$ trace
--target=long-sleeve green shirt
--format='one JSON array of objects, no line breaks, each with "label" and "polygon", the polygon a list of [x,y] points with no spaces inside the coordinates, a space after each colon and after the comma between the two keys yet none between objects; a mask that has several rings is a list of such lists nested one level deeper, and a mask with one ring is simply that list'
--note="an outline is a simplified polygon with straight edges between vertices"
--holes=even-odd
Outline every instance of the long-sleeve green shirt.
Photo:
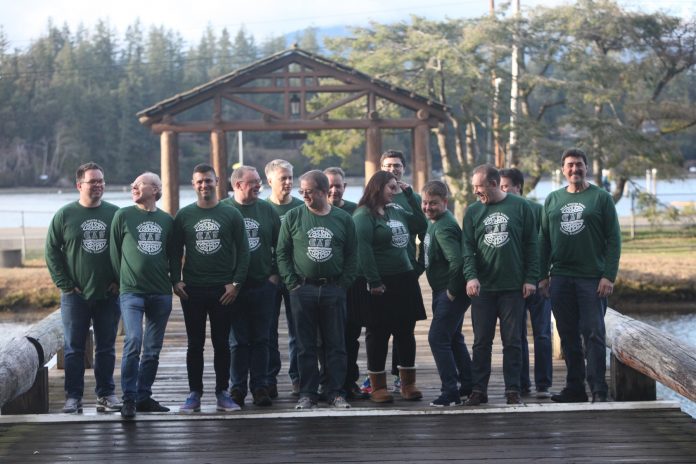
[{"label": "long-sleeve green shirt", "polygon": [[462,292],[465,286],[462,270],[463,262],[461,248],[461,230],[451,212],[446,210],[437,220],[430,222],[424,238],[424,265],[427,278],[432,290],[436,292],[447,289],[452,295],[457,295]]},{"label": "long-sleeve green shirt", "polygon": [[135,206],[123,207],[115,213],[111,228],[111,237],[110,256],[115,275],[120,276],[120,289],[121,293],[171,294],[173,281],[170,277],[177,268],[173,250],[173,218],[163,210],[147,211]]},{"label": "long-sleeve green shirt", "polygon": [[464,260],[464,275],[467,281],[478,278],[483,291],[506,291],[521,290],[525,282],[536,286],[539,273],[539,256],[537,242],[537,233],[532,210],[527,199],[508,193],[501,202],[486,205],[478,201],[468,206],[463,223],[462,253]]},{"label": "long-sleeve green shirt", "polygon": [[109,233],[113,217],[119,207],[103,200],[98,207],[86,208],[76,201],[61,208],[54,216],[49,226],[45,248],[45,256],[49,272],[56,286],[64,292],[69,292],[76,288],[80,289],[84,298],[90,300],[108,297],[108,287],[118,280],[111,267],[109,251]]},{"label": "long-sleeve green shirt", "polygon": [[427,221],[420,208],[417,200],[411,189],[407,189],[406,196],[410,203],[412,212],[408,212],[403,208],[391,203],[384,208],[384,217],[374,217],[366,207],[359,207],[354,214],[353,218],[358,236],[358,249],[360,273],[365,277],[371,287],[381,286],[381,276],[395,275],[414,269],[408,254],[407,249],[412,234],[423,234],[427,228]]},{"label": "long-sleeve green shirt", "polygon": [[539,237],[542,259],[542,273],[544,277],[557,275],[586,278],[599,278],[604,277],[613,282],[617,276],[621,250],[620,228],[614,203],[609,193],[591,183],[588,188],[578,193],[570,193],[564,188],[552,192],[546,199],[543,212]]},{"label": "long-sleeve green shirt", "polygon": [[252,204],[240,204],[233,197],[223,200],[223,203],[231,205],[239,210],[243,217],[249,242],[250,260],[247,280],[256,283],[266,281],[272,274],[278,274],[276,259],[276,247],[281,223],[280,218],[274,208],[267,202],[258,200]]},{"label": "long-sleeve green shirt", "polygon": [[[393,197],[393,203],[402,208],[407,212],[412,214],[421,211],[422,198],[419,194],[412,191],[412,198],[403,192],[400,192]],[[416,236],[422,243],[424,238],[424,231],[421,232],[411,231],[407,249],[408,256],[412,266],[419,275],[425,270],[421,261],[418,257],[416,242]]]},{"label": "long-sleeve green shirt", "polygon": [[[248,242],[243,217],[237,209],[229,205],[220,203],[211,208],[201,208],[195,202],[179,210],[174,221],[174,251],[177,264],[181,262],[185,246],[185,262],[183,268],[183,281],[188,285],[209,287],[223,285],[235,282],[242,283],[246,280],[250,258]],[[173,274],[173,280],[179,281],[179,269]]]},{"label": "long-sleeve green shirt", "polygon": [[304,205],[304,201],[299,199],[295,197],[291,197],[291,201],[286,204],[277,204],[268,199],[264,200],[271,205],[279,216],[282,224],[284,221],[285,217],[288,212],[296,207]]},{"label": "long-sleeve green shirt", "polygon": [[339,286],[349,288],[357,275],[357,249],[355,225],[350,215],[338,208],[332,206],[329,214],[323,216],[312,213],[305,205],[288,212],[281,226],[278,242],[277,257],[280,274],[288,288],[293,288],[300,284],[302,278],[316,279],[323,278],[336,278]]}]

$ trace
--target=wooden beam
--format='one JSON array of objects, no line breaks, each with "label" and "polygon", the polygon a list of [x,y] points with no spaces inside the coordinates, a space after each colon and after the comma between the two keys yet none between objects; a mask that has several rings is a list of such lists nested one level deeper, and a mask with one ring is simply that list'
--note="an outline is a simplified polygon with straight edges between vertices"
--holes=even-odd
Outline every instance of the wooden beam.
[{"label": "wooden beam", "polygon": [[363,97],[369,93],[366,91],[362,91],[349,96],[345,97],[327,105],[319,110],[314,112],[307,115],[307,119],[314,119],[327,113],[335,109],[345,105],[351,102]]},{"label": "wooden beam", "polygon": [[413,129],[413,177],[413,189],[418,193],[429,179],[430,175],[431,155],[429,145],[429,137],[430,133],[427,124],[422,124]]},{"label": "wooden beam", "polygon": [[221,130],[214,130],[210,132],[211,142],[211,163],[219,179],[216,192],[219,200],[227,199],[227,187],[228,171],[227,173],[228,156],[226,146],[225,132]]},{"label": "wooden beam", "polygon": [[[217,126],[210,122],[188,122],[172,124],[157,123],[151,127],[154,132],[170,131],[176,133],[202,133],[209,132],[218,128],[227,132],[240,130],[247,131],[283,131],[345,129],[367,129],[375,126],[384,129],[412,129],[424,123],[414,118],[412,119],[382,119],[374,120],[364,119],[336,120],[332,119],[324,120],[319,119],[305,120],[264,121],[263,119],[255,120],[223,121]],[[428,127],[437,127],[438,121],[431,118],[427,123]]]},{"label": "wooden beam", "polygon": [[179,170],[178,147],[178,139],[177,132],[173,131],[163,131],[160,136],[161,154],[161,175],[163,187],[162,198],[162,209],[172,215],[175,215],[179,208]]},{"label": "wooden beam", "polygon": [[330,84],[328,85],[294,86],[288,87],[238,87],[225,89],[225,94],[274,94],[290,92],[290,93],[303,91],[315,93],[359,92],[365,90],[363,86],[348,84],[343,85],[339,84]]},{"label": "wooden beam", "polygon": [[374,126],[368,128],[366,131],[366,148],[365,171],[365,185],[375,173],[380,170],[379,162],[381,155],[382,147],[381,132],[379,127]]},{"label": "wooden beam", "polygon": [[233,102],[251,109],[256,111],[266,116],[280,120],[285,119],[284,115],[264,106],[254,103],[239,97],[226,92],[222,96],[226,99]]}]

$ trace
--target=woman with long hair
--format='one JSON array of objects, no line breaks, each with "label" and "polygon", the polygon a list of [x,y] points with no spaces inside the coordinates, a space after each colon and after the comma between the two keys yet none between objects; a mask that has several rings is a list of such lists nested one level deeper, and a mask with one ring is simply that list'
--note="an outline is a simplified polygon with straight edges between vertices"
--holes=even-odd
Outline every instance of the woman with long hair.
[{"label": "woman with long hair", "polygon": [[[400,362],[401,396],[408,401],[422,398],[422,394],[415,385],[415,358],[416,348],[414,332],[416,321],[426,319],[422,297],[418,289],[418,277],[411,264],[407,252],[409,235],[424,232],[427,228],[427,221],[409,185],[398,181],[391,172],[379,171],[369,180],[354,216],[358,238],[358,253],[360,269],[368,284],[370,304],[366,322],[366,343],[368,363],[368,372],[372,388],[371,399],[378,403],[394,401],[386,386],[386,373],[385,368],[389,338],[393,335]],[[394,196],[402,190],[415,213],[409,213],[392,202]]]}]

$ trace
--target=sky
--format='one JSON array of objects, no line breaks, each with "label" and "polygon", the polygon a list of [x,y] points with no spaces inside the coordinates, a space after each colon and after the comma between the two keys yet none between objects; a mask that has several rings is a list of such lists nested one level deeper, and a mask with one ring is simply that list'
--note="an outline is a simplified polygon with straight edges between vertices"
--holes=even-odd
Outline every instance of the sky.
[{"label": "sky", "polygon": [[[407,20],[412,14],[436,20],[448,18],[476,17],[485,14],[489,7],[489,0],[352,0],[348,1],[324,0],[276,0],[234,1],[204,0],[185,1],[181,0],[120,0],[116,1],[84,0],[0,0],[0,26],[9,42],[9,49],[24,49],[34,40],[45,35],[49,19],[58,27],[67,24],[73,33],[81,24],[91,29],[100,20],[106,21],[119,37],[123,37],[127,27],[139,19],[145,31],[151,26],[162,26],[180,33],[189,44],[197,44],[209,24],[218,32],[225,27],[233,34],[242,26],[260,42],[269,37],[288,34],[311,27],[354,26],[366,25],[370,20],[386,23]],[[689,17],[696,15],[696,0],[619,0],[622,5],[645,11],[665,10],[674,15]],[[551,6],[568,3],[568,0],[521,0],[522,11],[542,5]],[[496,6],[503,5],[503,0],[496,0]]]}]

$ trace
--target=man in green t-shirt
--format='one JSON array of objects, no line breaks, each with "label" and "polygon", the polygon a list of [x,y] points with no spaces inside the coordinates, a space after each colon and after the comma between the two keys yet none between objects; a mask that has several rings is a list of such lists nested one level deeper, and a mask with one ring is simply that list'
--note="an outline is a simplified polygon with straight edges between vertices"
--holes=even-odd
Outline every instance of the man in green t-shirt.
[{"label": "man in green t-shirt", "polygon": [[268,390],[269,341],[279,280],[275,254],[280,226],[280,219],[274,208],[267,202],[258,200],[262,181],[255,167],[241,166],[233,171],[230,180],[233,190],[233,197],[223,201],[239,210],[243,217],[248,238],[250,254],[250,262],[247,277],[238,296],[233,305],[230,339],[231,361],[231,397],[242,407],[248,390],[247,385],[253,396],[253,403],[258,406],[270,406],[272,402]]},{"label": "man in green t-shirt", "polygon": [[95,163],[87,163],[78,167],[76,174],[76,186],[79,193],[79,199],[64,206],[55,214],[49,226],[45,248],[45,256],[48,269],[55,284],[61,291],[61,311],[64,334],[64,356],[66,401],[62,412],[69,413],[82,412],[82,399],[84,391],[84,356],[86,340],[91,323],[94,329],[95,347],[94,375],[96,380],[97,412],[120,411],[122,405],[114,393],[115,389],[113,374],[115,363],[115,343],[120,315],[118,300],[118,283],[110,264],[109,253],[109,232],[113,217],[119,207],[102,200],[105,184],[102,168]]},{"label": "man in green t-shirt", "polygon": [[500,174],[493,165],[482,165],[473,170],[472,185],[478,201],[468,206],[462,227],[463,235],[462,245],[467,294],[472,300],[472,322],[475,338],[473,348],[472,373],[473,381],[472,392],[465,404],[469,406],[475,406],[488,401],[487,390],[491,369],[491,353],[496,324],[500,319],[500,333],[503,346],[503,372],[507,404],[521,404],[520,391],[521,352],[519,333],[525,304],[524,299],[535,293],[539,270],[538,264],[537,229],[529,202],[523,198],[503,192],[500,187]]},{"label": "man in green t-shirt", "polygon": [[280,273],[290,293],[293,321],[296,335],[300,388],[300,397],[296,409],[310,409],[316,407],[319,381],[317,340],[320,333],[324,348],[326,360],[326,393],[331,406],[338,408],[350,408],[342,391],[346,370],[346,355],[344,338],[346,310],[346,291],[354,281],[357,271],[357,244],[355,226],[350,215],[338,208],[332,206],[327,199],[329,187],[328,179],[320,170],[306,172],[300,179],[300,193],[305,201],[305,205],[291,210],[282,225],[278,242],[277,256]]},{"label": "man in green t-shirt", "polygon": [[[538,291],[525,300],[525,309],[522,322],[520,336],[522,351],[521,391],[523,395],[530,392],[531,386],[529,371],[529,352],[527,336],[527,310],[529,312],[534,340],[534,373],[536,393],[538,398],[548,398],[553,376],[551,330],[551,304],[549,298],[544,296],[542,292]],[[524,188],[524,177],[521,171],[515,168],[500,169],[501,183],[501,189],[508,194],[522,195]],[[534,201],[528,200],[533,211],[537,230],[540,226],[541,216],[543,206]]]},{"label": "man in green t-shirt", "polygon": [[219,179],[211,165],[201,164],[194,167],[192,184],[197,196],[197,201],[181,209],[174,219],[174,254],[179,267],[185,252],[182,280],[178,269],[173,273],[174,291],[181,300],[188,341],[186,360],[190,394],[179,412],[186,413],[199,412],[203,390],[203,352],[206,336],[206,320],[210,317],[210,333],[214,352],[215,388],[218,411],[233,411],[241,409],[229,395],[230,357],[229,337],[233,303],[246,279],[249,265],[249,248],[243,217],[236,208],[219,202],[216,191]]},{"label": "man in green t-shirt", "polygon": [[466,294],[462,271],[461,229],[448,208],[448,186],[440,181],[430,181],[422,188],[422,210],[430,222],[424,238],[423,258],[426,275],[432,290],[432,319],[428,336],[429,343],[441,381],[441,395],[431,402],[431,406],[439,407],[456,406],[461,404],[461,396],[468,396],[471,392],[471,358],[462,334],[462,328],[464,315],[470,304],[470,300]]},{"label": "man in green t-shirt", "polygon": [[[122,208],[117,211],[112,222],[110,256],[115,275],[120,276],[120,303],[125,332],[121,371],[121,382],[123,397],[122,417],[129,419],[134,418],[137,412],[166,412],[170,410],[152,398],[152,387],[158,370],[159,358],[167,324],[172,308],[172,274],[177,267],[174,259],[172,234],[173,218],[155,205],[162,194],[162,184],[158,175],[151,172],[144,172],[131,185],[131,194],[135,205]],[[143,318],[147,319],[143,334]]]},{"label": "man in green t-shirt", "polygon": [[593,402],[607,402],[608,388],[605,380],[606,362],[606,348],[604,319],[608,297],[612,292],[618,270],[621,248],[620,228],[613,200],[605,190],[589,183],[586,179],[588,164],[586,155],[582,150],[571,148],[563,153],[561,161],[564,175],[569,185],[555,191],[546,198],[541,223],[540,239],[542,280],[538,283],[540,290],[548,294],[550,285],[550,297],[567,369],[566,386],[560,393],[552,396],[554,402],[586,402],[585,379],[591,390]]},{"label": "man in green t-shirt", "polygon": [[[289,363],[288,374],[291,380],[293,396],[299,396],[299,376],[297,362],[296,345],[289,292],[282,281],[278,287],[275,304],[275,314],[270,333],[268,388],[270,397],[274,398],[278,396],[277,387],[277,377],[281,369],[281,361],[278,346],[278,322],[281,306],[284,301],[288,333],[288,351]],[[267,200],[276,211],[282,223],[290,210],[304,204],[301,200],[292,196],[293,178],[293,167],[288,161],[280,159],[274,159],[265,166],[265,173],[271,192]]]}]

